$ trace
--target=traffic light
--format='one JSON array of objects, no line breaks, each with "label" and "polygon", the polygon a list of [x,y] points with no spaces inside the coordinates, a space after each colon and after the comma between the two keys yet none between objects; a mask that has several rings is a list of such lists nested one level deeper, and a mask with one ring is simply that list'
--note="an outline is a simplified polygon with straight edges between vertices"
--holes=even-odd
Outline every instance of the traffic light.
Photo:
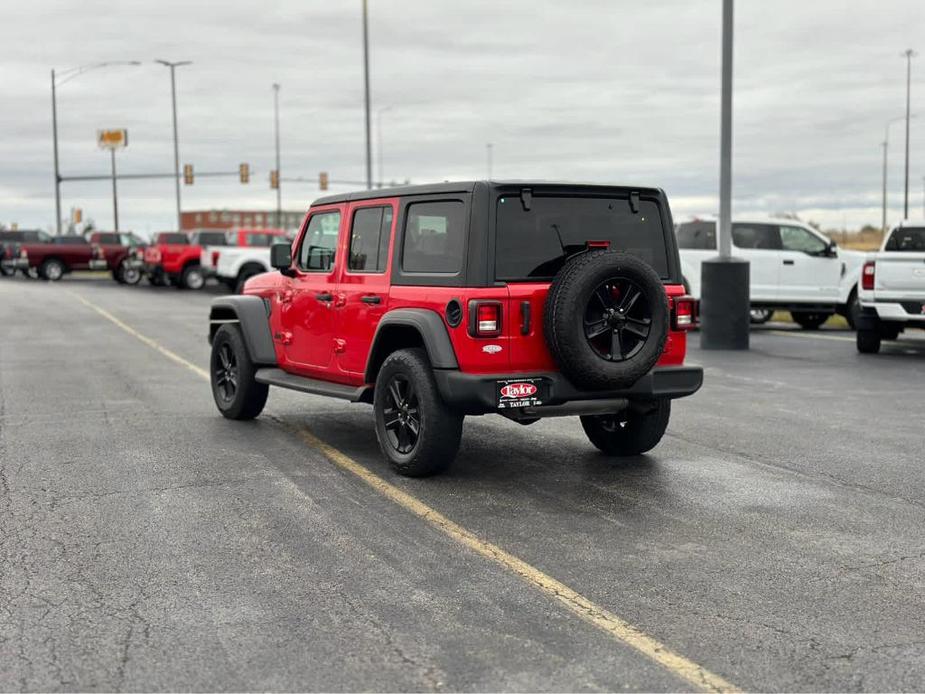
[{"label": "traffic light", "polygon": [[183,169],[184,184],[188,185],[192,185],[194,180],[193,169],[193,164],[184,164]]},{"label": "traffic light", "polygon": [[270,185],[271,189],[279,189],[279,174],[278,170],[270,170]]},{"label": "traffic light", "polygon": [[239,166],[239,175],[241,184],[246,184],[249,182],[249,178],[250,172],[248,163],[241,163]]},{"label": "traffic light", "polygon": [[72,214],[72,219],[74,224],[80,224],[82,221],[82,208],[74,208]]},{"label": "traffic light", "polygon": [[319,177],[319,187],[322,192],[328,190],[328,186],[329,182],[328,173],[326,172],[320,172]]}]

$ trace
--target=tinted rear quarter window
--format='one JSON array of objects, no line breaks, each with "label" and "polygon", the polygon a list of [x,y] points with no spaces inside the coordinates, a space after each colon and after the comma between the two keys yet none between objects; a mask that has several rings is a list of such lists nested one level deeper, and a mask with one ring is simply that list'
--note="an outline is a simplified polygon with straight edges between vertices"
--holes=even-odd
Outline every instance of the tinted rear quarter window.
[{"label": "tinted rear quarter window", "polygon": [[437,274],[456,274],[462,270],[466,230],[465,204],[459,200],[413,203],[409,205],[405,225],[402,258],[402,268],[403,272]]},{"label": "tinted rear quarter window", "polygon": [[228,243],[226,234],[223,232],[199,232],[198,234],[194,234],[191,240],[193,244],[213,246],[226,246]]},{"label": "tinted rear quarter window", "polygon": [[658,204],[650,200],[640,200],[637,213],[633,211],[627,197],[578,197],[534,196],[527,211],[519,196],[502,196],[497,201],[496,262],[496,278],[500,280],[548,280],[558,272],[570,255],[585,248],[588,242],[609,242],[609,248],[633,255],[648,263],[664,279],[669,273],[666,239]]},{"label": "tinted rear quarter window", "polygon": [[157,236],[157,244],[177,244],[184,245],[189,243],[189,240],[185,234],[173,233],[162,233]]},{"label": "tinted rear quarter window", "polygon": [[896,229],[891,233],[883,250],[889,251],[910,252],[925,252],[925,227],[906,227]]},{"label": "tinted rear quarter window", "polygon": [[688,222],[680,225],[677,232],[678,247],[681,249],[702,250],[716,250],[716,230],[715,223],[711,222]]},{"label": "tinted rear quarter window", "polygon": [[745,249],[768,250],[781,250],[781,244],[780,237],[777,225],[767,224],[733,223],[732,229],[733,242],[736,247]]}]

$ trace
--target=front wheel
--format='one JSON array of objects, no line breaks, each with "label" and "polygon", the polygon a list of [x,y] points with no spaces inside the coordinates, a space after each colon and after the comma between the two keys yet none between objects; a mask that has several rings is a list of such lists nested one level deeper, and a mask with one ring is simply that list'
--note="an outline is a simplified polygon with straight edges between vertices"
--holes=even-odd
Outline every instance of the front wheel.
[{"label": "front wheel", "polygon": [[201,267],[196,265],[184,268],[177,284],[178,288],[183,288],[193,290],[201,290],[205,284],[205,278],[202,272]]},{"label": "front wheel", "polygon": [[130,285],[137,285],[140,281],[142,276],[141,269],[126,262],[123,262],[120,267],[121,280],[123,284]]},{"label": "front wheel", "polygon": [[666,398],[654,402],[651,410],[640,412],[629,410],[620,413],[599,415],[586,415],[580,417],[581,424],[591,443],[608,456],[629,456],[642,454],[654,448],[661,440],[666,430],[670,417],[671,403]]},{"label": "front wheel", "polygon": [[254,377],[256,369],[249,355],[240,329],[237,325],[225,324],[218,330],[213,340],[210,367],[211,384],[214,400],[219,410],[224,417],[237,420],[247,420],[255,418],[262,412],[268,396],[269,386],[256,382]]},{"label": "front wheel", "polygon": [[374,394],[374,404],[376,435],[383,454],[398,474],[411,477],[424,477],[444,471],[456,457],[461,437],[463,416],[452,411],[443,401],[437,389],[429,360],[421,348],[397,350],[387,357],[377,376]]}]

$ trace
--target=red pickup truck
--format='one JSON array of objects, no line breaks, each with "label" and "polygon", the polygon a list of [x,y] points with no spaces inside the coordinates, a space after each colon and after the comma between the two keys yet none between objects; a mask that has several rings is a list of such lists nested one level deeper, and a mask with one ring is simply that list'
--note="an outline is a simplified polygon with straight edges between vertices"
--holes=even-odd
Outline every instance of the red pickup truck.
[{"label": "red pickup truck", "polygon": [[131,232],[93,232],[87,237],[90,243],[100,248],[105,259],[114,279],[121,284],[135,285],[141,280],[141,264],[137,261],[136,252],[146,245],[144,241]]},{"label": "red pickup truck", "polygon": [[51,243],[21,243],[12,262],[14,267],[24,271],[37,270],[39,277],[51,281],[58,281],[67,273],[84,270],[104,270],[109,267],[100,247],[93,245],[84,237],[75,235],[51,237]]},{"label": "red pickup truck", "polygon": [[173,285],[180,288],[193,289],[201,289],[206,282],[200,263],[203,246],[227,245],[226,233],[222,231],[196,231],[189,235],[179,232],[163,232],[156,234],[153,243],[145,249],[143,257],[143,270],[151,284],[157,286]]}]

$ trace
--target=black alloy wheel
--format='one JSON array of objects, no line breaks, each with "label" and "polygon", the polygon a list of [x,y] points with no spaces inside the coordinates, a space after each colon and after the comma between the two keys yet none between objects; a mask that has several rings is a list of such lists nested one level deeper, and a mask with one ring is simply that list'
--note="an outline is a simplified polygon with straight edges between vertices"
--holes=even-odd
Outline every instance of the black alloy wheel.
[{"label": "black alloy wheel", "polygon": [[395,374],[389,383],[386,395],[386,405],[383,411],[384,417],[384,425],[389,443],[398,453],[406,455],[412,452],[417,444],[421,427],[418,395],[411,381],[400,374]]},{"label": "black alloy wheel", "polygon": [[584,335],[593,351],[602,358],[612,362],[624,361],[633,357],[643,349],[652,327],[652,316],[644,293],[639,286],[629,279],[617,277],[606,281],[596,287],[592,293],[584,314]]},{"label": "black alloy wheel", "polygon": [[216,391],[221,398],[229,403],[233,401],[238,388],[238,362],[231,345],[228,342],[221,344],[217,352],[218,360],[213,366]]}]

